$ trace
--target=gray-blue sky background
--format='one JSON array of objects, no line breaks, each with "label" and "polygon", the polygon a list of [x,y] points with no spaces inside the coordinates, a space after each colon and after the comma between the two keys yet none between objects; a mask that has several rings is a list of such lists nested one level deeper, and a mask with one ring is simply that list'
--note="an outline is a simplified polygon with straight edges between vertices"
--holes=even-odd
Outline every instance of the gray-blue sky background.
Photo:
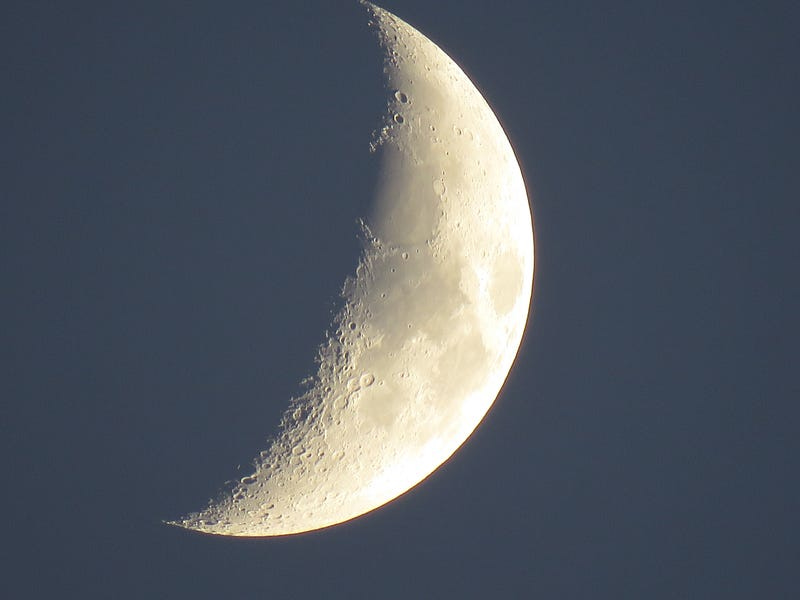
[{"label": "gray-blue sky background", "polygon": [[459,453],[420,486],[374,513],[329,530],[281,539],[243,540],[206,537],[164,526],[160,521],[199,507],[260,448],[311,365],[343,280],[356,264],[356,218],[370,196],[368,138],[382,108],[380,57],[355,3],[98,3],[7,2],[0,9],[3,72],[0,231],[2,275],[2,440],[6,457],[2,573],[9,597],[156,598],[335,598],[468,597],[595,598],[788,598],[796,596],[799,528],[797,330],[798,118],[798,8],[791,2],[507,2],[399,0],[381,4],[437,41],[478,84],[509,133],[532,196],[537,246],[533,317],[515,367],[491,413]]}]

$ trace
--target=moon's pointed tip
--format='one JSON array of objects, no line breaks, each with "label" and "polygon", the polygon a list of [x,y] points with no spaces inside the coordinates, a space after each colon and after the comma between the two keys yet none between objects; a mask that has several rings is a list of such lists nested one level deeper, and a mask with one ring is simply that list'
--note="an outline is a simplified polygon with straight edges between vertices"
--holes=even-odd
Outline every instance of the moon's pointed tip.
[{"label": "moon's pointed tip", "polygon": [[379,6],[368,0],[357,0],[357,3],[374,15],[378,13],[383,10]]},{"label": "moon's pointed tip", "polygon": [[208,536],[223,537],[252,538],[262,538],[282,536],[296,533],[295,531],[283,530],[266,531],[249,529],[238,529],[234,527],[230,527],[230,523],[214,522],[204,520],[197,515],[192,514],[179,518],[169,520],[165,519],[161,521],[163,525]]},{"label": "moon's pointed tip", "polygon": [[174,527],[182,529],[193,529],[186,521],[181,519],[171,520],[164,519],[160,521],[162,524],[170,527]]},{"label": "moon's pointed tip", "polygon": [[218,521],[214,522],[202,520],[191,515],[177,519],[161,521],[164,525],[208,536],[221,537],[251,538],[267,538],[291,536],[311,532],[329,525],[302,527],[282,527],[278,524],[274,524],[270,527],[260,528],[250,526],[246,527],[237,527],[229,522]]},{"label": "moon's pointed tip", "polygon": [[162,524],[184,530],[207,534],[219,533],[207,524],[199,521],[191,515],[187,515],[176,519],[167,520],[167,519],[162,520]]},{"label": "moon's pointed tip", "polygon": [[161,522],[165,525],[183,530],[209,535],[233,535],[218,531],[217,531],[210,527],[198,524],[188,519],[179,519],[175,520],[164,520]]}]

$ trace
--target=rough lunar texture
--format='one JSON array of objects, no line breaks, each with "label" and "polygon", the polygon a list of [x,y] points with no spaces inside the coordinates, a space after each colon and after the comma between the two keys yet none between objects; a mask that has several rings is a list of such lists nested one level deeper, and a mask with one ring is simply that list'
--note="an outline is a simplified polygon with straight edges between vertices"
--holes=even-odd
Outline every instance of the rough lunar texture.
[{"label": "rough lunar texture", "polygon": [[388,108],[382,124],[375,133],[371,149],[380,155],[381,172],[373,210],[363,222],[364,249],[355,273],[343,285],[344,306],[320,349],[318,371],[304,394],[293,401],[272,444],[255,460],[253,472],[202,511],[187,516],[174,524],[209,533],[240,536],[268,536],[303,532],[346,521],[382,505],[414,486],[444,462],[470,435],[494,401],[514,360],[527,320],[533,278],[533,246],[531,217],[523,180],[512,149],[493,112],[462,70],[427,38],[390,13],[365,2],[385,56]]}]

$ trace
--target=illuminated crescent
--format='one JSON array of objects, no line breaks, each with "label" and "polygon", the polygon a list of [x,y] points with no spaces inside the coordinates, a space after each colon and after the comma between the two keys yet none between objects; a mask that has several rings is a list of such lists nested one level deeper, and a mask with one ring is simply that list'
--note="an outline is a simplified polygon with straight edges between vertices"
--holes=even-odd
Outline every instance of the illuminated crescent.
[{"label": "illuminated crescent", "polygon": [[380,174],[372,212],[363,219],[363,251],[353,275],[343,285],[343,305],[319,351],[318,369],[306,392],[292,402],[275,437],[254,462],[253,471],[206,508],[178,520],[173,524],[208,533],[237,536],[268,536],[298,533],[341,523],[379,507],[416,485],[452,455],[475,429],[496,398],[513,363],[526,325],[532,290],[534,258],[531,214],[520,168],[508,140],[491,108],[461,69],[435,44],[396,16],[365,2],[384,53],[388,103],[385,119],[374,135],[372,150],[380,155]]}]

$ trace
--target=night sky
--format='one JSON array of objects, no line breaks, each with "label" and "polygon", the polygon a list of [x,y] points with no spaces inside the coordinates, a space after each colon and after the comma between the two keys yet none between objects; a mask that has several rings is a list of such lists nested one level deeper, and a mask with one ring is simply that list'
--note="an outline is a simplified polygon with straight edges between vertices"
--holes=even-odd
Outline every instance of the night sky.
[{"label": "night sky", "polygon": [[742,598],[796,598],[800,584],[800,418],[797,349],[799,292],[797,263],[800,11],[796,2],[625,2],[398,0],[381,4],[437,41],[472,78],[495,110],[514,147],[530,192],[536,235],[536,274],[531,320],[514,368],[491,412],[459,452],[420,485],[383,508],[343,525],[297,536],[249,540],[204,536],[162,524],[201,506],[261,450],[312,363],[358,252],[356,220],[371,199],[370,135],[383,109],[379,53],[356,2],[4,2],[0,8],[2,139],[0,146],[0,307],[0,421],[4,458],[2,596],[10,598]]}]

